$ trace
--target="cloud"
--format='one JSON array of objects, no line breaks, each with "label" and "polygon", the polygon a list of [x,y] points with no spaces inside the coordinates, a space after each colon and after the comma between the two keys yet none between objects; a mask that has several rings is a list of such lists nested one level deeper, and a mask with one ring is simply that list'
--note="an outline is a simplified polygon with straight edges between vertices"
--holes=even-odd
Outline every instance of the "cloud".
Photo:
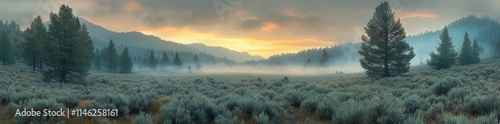
[{"label": "cloud", "polygon": [[[333,45],[348,42],[359,41],[359,37],[364,33],[363,28],[371,17],[375,7],[385,0],[270,0],[243,0],[241,4],[232,4],[228,2],[233,0],[216,0],[232,7],[232,9],[223,14],[224,20],[220,18],[213,4],[214,0],[87,0],[83,1],[75,0],[66,0],[68,5],[73,8],[76,15],[115,31],[139,31],[158,36],[164,39],[184,43],[192,43],[199,42],[217,46],[223,46],[240,51],[246,51],[253,54],[266,55],[313,47]],[[499,0],[479,0],[475,1],[467,0],[389,0],[397,17],[402,19],[406,32],[410,34],[416,34],[424,31],[441,29],[443,25],[447,24],[459,18],[470,14],[487,15],[500,19],[498,13],[500,4]],[[32,18],[33,13],[41,11],[44,6],[30,0],[0,1],[0,20],[20,20],[24,17]],[[48,20],[48,15],[41,15],[43,19]]]},{"label": "cloud", "polygon": [[404,20],[404,19],[413,18],[437,18],[437,15],[431,13],[423,12],[411,12],[407,13],[401,14],[403,15],[399,17]]},{"label": "cloud", "polygon": [[262,26],[261,25],[260,30],[263,31],[267,31],[276,29],[278,26],[277,24],[271,22],[267,22]]}]

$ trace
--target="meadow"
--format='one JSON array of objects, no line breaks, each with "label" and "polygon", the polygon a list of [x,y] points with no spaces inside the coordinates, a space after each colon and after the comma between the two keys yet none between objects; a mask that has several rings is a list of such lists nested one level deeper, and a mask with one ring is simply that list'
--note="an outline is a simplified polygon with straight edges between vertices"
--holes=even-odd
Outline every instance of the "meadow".
[{"label": "meadow", "polygon": [[[273,123],[305,123],[309,124],[320,123],[350,124],[367,123],[380,123],[384,124],[397,123],[414,124],[435,123],[454,124],[475,123],[479,124],[488,123],[498,123],[500,115],[500,59],[487,59],[477,65],[457,66],[444,70],[434,70],[426,66],[413,66],[411,71],[401,76],[376,80],[367,78],[364,73],[342,74],[298,75],[263,74],[181,74],[157,73],[114,74],[91,71],[87,83],[74,83],[64,84],[52,82],[43,82],[39,72],[31,72],[29,67],[22,64],[18,64],[11,66],[0,66],[0,123],[38,123],[42,122],[55,123],[147,123],[164,124],[210,123],[223,124],[256,123],[260,124]],[[73,117],[69,118],[59,117],[14,117],[15,110],[23,108],[31,108],[38,109],[51,108],[55,109],[62,108],[97,108],[118,109],[120,114],[116,117]]]}]

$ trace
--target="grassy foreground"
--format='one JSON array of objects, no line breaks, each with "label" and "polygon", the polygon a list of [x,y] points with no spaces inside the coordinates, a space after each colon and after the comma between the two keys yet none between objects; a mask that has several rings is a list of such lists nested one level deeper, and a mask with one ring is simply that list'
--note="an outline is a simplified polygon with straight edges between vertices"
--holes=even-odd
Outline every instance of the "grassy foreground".
[{"label": "grassy foreground", "polygon": [[[42,82],[39,72],[31,72],[29,67],[23,65],[5,66],[0,66],[0,123],[28,123],[32,122],[67,123],[192,123],[296,123],[401,123],[409,124],[432,123],[497,123],[500,116],[500,60],[484,60],[481,64],[465,66],[455,66],[446,70],[433,70],[425,66],[415,67],[408,73],[402,76],[375,80],[367,79],[364,74],[298,75],[266,75],[244,74],[178,74],[156,73],[124,74],[114,74],[93,72],[88,76],[89,83],[81,84],[62,84],[53,82],[49,83]],[[14,117],[15,110],[24,108],[33,108],[37,109],[50,108],[68,108],[72,109],[81,108],[95,108],[118,109],[120,114],[116,117],[73,117],[69,118],[61,117]]]}]

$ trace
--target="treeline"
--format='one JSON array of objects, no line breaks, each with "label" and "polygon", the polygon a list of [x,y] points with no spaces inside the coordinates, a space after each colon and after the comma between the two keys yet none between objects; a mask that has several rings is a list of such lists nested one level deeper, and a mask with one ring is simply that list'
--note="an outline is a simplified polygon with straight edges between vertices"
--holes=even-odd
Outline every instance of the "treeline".
[{"label": "treeline", "polygon": [[347,44],[342,44],[329,47],[319,48],[314,48],[300,51],[296,53],[285,53],[271,56],[268,59],[262,60],[247,61],[242,64],[249,65],[260,65],[283,66],[292,66],[315,67],[327,67],[333,65],[346,65],[359,60],[360,56],[356,52],[359,48],[359,43],[345,43]]},{"label": "treeline", "polygon": [[[185,70],[189,72],[200,70],[202,67],[207,66],[221,65],[230,66],[235,64],[235,61],[222,57],[216,57],[210,54],[204,53],[198,53],[198,54],[187,52],[182,52],[170,50],[169,51],[163,50],[158,50],[148,49],[140,47],[135,46],[131,47],[125,46],[117,46],[115,41],[110,40],[107,47],[100,48],[96,48],[95,53],[96,58],[93,63],[95,69],[100,70],[104,69],[109,72],[116,73],[130,73],[134,69],[140,71],[164,71],[177,72],[180,70]],[[118,51],[123,51],[119,54]]]},{"label": "treeline", "polygon": [[22,44],[25,40],[22,32],[19,27],[19,23],[18,25],[15,21],[4,21],[0,20],[0,64],[5,65],[11,65],[17,63],[15,62],[22,59],[22,53],[23,53],[21,48]]},{"label": "treeline", "polygon": [[119,72],[120,73],[130,73],[132,69],[133,65],[133,62],[129,54],[129,52],[128,47],[124,47],[126,48],[119,54],[118,55],[117,50],[113,41],[114,40],[110,40],[108,47],[106,47],[100,50],[96,48],[95,54],[96,58],[94,60],[93,64],[96,69],[101,69],[102,67],[106,67],[110,72],[115,73]]}]

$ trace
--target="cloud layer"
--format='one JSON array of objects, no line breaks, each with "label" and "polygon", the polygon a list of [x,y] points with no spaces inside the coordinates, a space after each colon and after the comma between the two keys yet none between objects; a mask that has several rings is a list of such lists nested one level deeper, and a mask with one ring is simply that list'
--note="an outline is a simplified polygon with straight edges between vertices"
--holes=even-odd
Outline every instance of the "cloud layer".
[{"label": "cloud layer", "polygon": [[[342,43],[359,41],[359,37],[364,33],[363,28],[371,17],[374,9],[382,0],[290,0],[148,0],[144,1],[136,0],[88,0],[84,1],[70,0],[38,0],[34,1],[26,0],[0,1],[0,19],[7,20],[25,20],[36,14],[44,13],[48,10],[57,11],[57,7],[48,7],[48,5],[67,4],[74,9],[76,15],[115,31],[139,31],[149,34],[156,35],[164,39],[184,43],[205,43],[209,45],[222,46],[256,55],[268,56],[279,53],[288,52],[294,52],[313,47],[329,46]],[[452,21],[469,14],[486,15],[499,19],[500,15],[498,14],[500,3],[496,0],[389,0],[397,17],[403,21],[403,25],[409,34],[416,34],[429,30],[435,30]],[[42,15],[46,20],[48,15]]]}]

